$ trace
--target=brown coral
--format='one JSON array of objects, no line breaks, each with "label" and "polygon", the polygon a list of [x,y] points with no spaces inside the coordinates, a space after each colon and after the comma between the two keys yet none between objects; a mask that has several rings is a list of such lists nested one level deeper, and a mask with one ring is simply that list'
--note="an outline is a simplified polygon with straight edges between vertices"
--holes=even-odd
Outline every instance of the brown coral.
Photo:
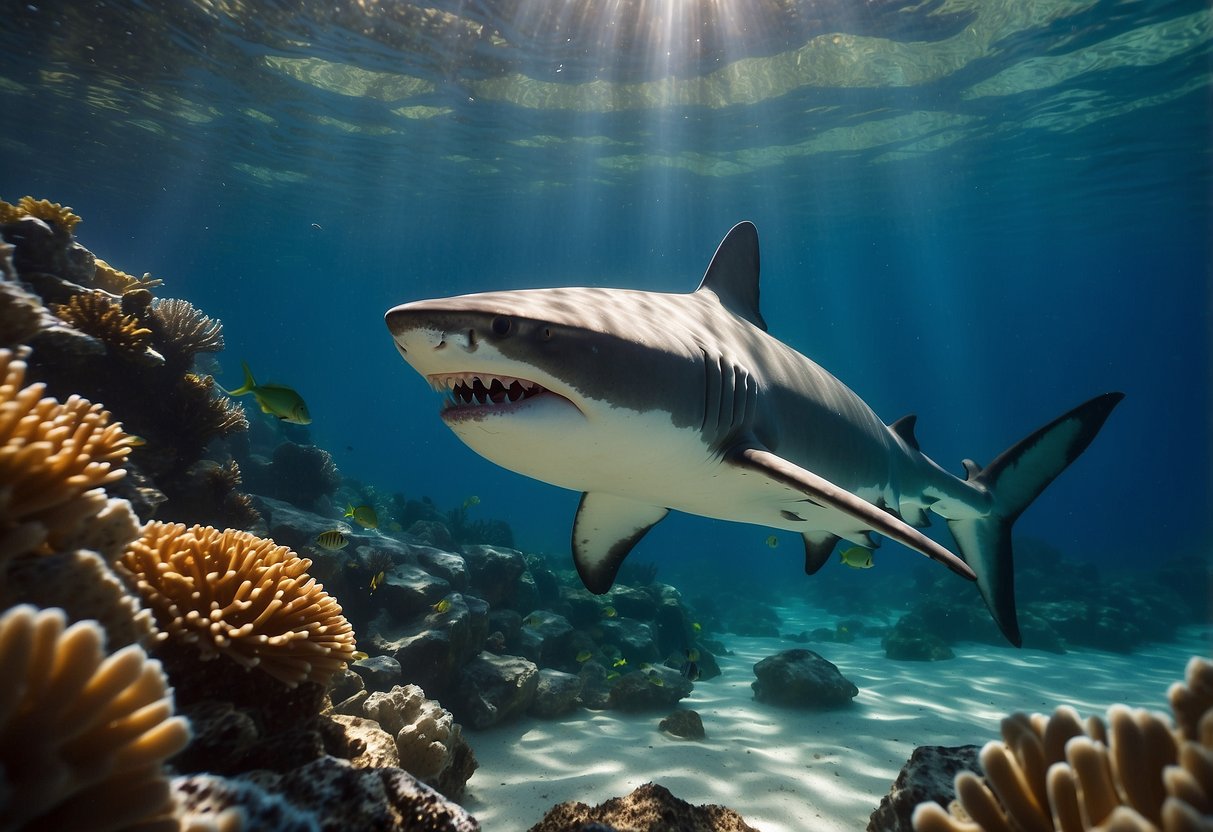
[{"label": "brown coral", "polygon": [[66,304],[56,304],[51,307],[53,313],[76,329],[100,340],[115,351],[129,355],[142,355],[148,352],[151,330],[143,326],[135,316],[124,314],[119,304],[105,294],[98,292],[89,292],[73,296]]},{"label": "brown coral", "polygon": [[24,385],[26,364],[8,350],[0,350],[0,560],[27,552],[61,550],[107,507],[107,497],[102,487],[126,475],[122,463],[129,452],[130,440],[118,423],[111,423],[107,411],[75,395],[63,403],[43,396],[45,384]]},{"label": "brown coral", "polygon": [[150,274],[145,274],[141,279],[115,268],[100,258],[96,258],[93,285],[112,294],[123,295],[129,292],[141,290],[149,290],[163,284],[163,280],[150,278]]},{"label": "brown coral", "polygon": [[0,224],[11,223],[28,216],[37,218],[57,229],[61,229],[70,234],[81,220],[69,207],[65,207],[58,203],[52,203],[48,200],[36,200],[31,196],[23,196],[15,206],[0,200]]},{"label": "brown coral", "polygon": [[354,640],[352,629],[339,606],[307,572],[312,563],[286,547],[242,531],[152,522],[123,558],[124,565],[134,574],[140,594],[153,611],[161,630],[171,639],[196,646],[205,660],[223,655],[247,668],[259,668],[292,688],[303,680],[323,683],[353,656]]},{"label": "brown coral", "polygon": [[190,361],[198,352],[220,352],[224,347],[221,322],[206,315],[188,301],[179,299],[158,299],[152,302],[152,313],[154,324],[162,334],[166,352],[170,350]]},{"label": "brown coral", "polygon": [[1194,657],[1187,667],[1187,684],[1173,686],[1170,695],[1181,730],[1175,732],[1160,715],[1116,705],[1109,709],[1107,724],[1093,717],[1083,724],[1073,708],[1058,708],[1052,716],[1015,714],[1002,721],[1003,742],[988,742],[979,755],[986,779],[964,771],[954,781],[961,817],[946,813],[937,803],[923,803],[916,808],[912,821],[916,832],[965,832],[1027,830],[1034,832],[1100,830],[1185,832],[1213,827],[1213,663]]},{"label": "brown coral", "polygon": [[191,373],[184,376],[175,390],[183,403],[177,414],[176,431],[182,445],[202,447],[213,438],[226,436],[248,430],[247,416],[239,405],[226,395],[215,395],[216,386],[213,377]]},{"label": "brown coral", "polygon": [[61,609],[39,610],[23,604],[0,616],[0,697],[0,829],[108,830],[175,831],[172,794],[161,763],[187,745],[189,730],[184,719],[172,716],[173,708],[162,670],[139,646],[129,646],[107,657],[103,651],[103,633],[94,621],[67,626]]}]

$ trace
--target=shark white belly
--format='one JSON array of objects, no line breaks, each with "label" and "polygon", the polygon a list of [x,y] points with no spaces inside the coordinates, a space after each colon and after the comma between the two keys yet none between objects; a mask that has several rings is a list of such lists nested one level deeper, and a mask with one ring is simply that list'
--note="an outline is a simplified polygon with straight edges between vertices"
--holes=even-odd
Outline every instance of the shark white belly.
[{"label": "shark white belly", "polygon": [[[804,536],[806,572],[818,570],[840,539],[872,548],[886,535],[974,579],[1007,639],[1020,643],[1014,605],[1010,526],[1023,510],[1091,441],[1122,395],[1105,393],[1068,412],[1007,450],[984,470],[966,460],[966,479],[955,478],[921,453],[913,434],[913,417],[886,426],[856,394],[818,365],[768,334],[758,307],[758,247],[753,225],[741,222],[723,240],[697,291],[681,295],[611,289],[577,288],[492,292],[404,304],[389,311],[386,320],[403,358],[448,398],[442,420],[473,450],[498,464],[530,477],[583,493],[571,537],[575,563],[588,589],[605,593],[628,552],[669,510],[796,531]],[[946,518],[963,559],[920,533],[929,510]]]}]

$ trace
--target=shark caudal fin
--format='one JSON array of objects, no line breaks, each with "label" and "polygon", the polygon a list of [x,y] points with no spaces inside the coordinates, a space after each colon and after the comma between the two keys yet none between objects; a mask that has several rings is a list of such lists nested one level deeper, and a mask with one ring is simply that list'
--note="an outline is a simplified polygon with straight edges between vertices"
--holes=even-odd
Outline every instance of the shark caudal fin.
[{"label": "shark caudal fin", "polygon": [[1016,615],[1014,595],[1014,575],[1011,535],[1012,524],[1040,493],[1088,447],[1113,409],[1123,398],[1123,393],[1111,392],[1094,398],[1060,416],[1005,451],[984,469],[966,459],[967,482],[990,492],[994,509],[986,516],[949,520],[947,524],[964,559],[976,573],[978,587],[996,622],[1008,640],[1018,647],[1022,642]]}]

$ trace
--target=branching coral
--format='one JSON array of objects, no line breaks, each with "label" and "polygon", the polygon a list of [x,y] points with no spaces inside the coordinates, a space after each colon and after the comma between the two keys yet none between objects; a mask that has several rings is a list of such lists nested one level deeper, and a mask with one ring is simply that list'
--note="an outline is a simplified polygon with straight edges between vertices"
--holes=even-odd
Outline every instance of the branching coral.
[{"label": "branching coral", "polygon": [[171,351],[189,363],[198,352],[220,352],[224,347],[221,322],[206,315],[189,302],[181,299],[159,299],[152,302],[153,325],[160,331],[165,351]]},{"label": "branching coral", "polygon": [[70,208],[63,206],[59,203],[52,203],[48,200],[36,200],[31,196],[24,196],[15,206],[0,200],[0,224],[10,223],[27,216],[35,217],[58,229],[71,233],[81,218],[73,213]]},{"label": "branching coral", "polygon": [[950,815],[936,803],[919,804],[912,818],[915,832],[964,832],[1025,830],[1029,832],[1103,830],[1184,832],[1213,829],[1213,663],[1195,657],[1188,664],[1186,684],[1173,685],[1169,695],[1180,729],[1175,732],[1162,716],[1117,705],[1109,709],[1107,724],[1094,717],[1083,724],[1074,709],[1061,707],[1052,716],[1015,714],[1002,722],[1003,743],[989,742],[979,755],[986,779],[964,771],[954,781],[959,807]]},{"label": "branching coral", "polygon": [[247,430],[249,424],[242,408],[227,395],[215,395],[216,386],[213,377],[191,373],[186,375],[176,384],[173,399],[180,401],[180,406],[174,408],[174,433],[180,448],[186,449],[184,455],[195,459],[205,445],[213,438],[226,436]]},{"label": "branching coral", "polygon": [[145,355],[149,348],[151,330],[143,326],[135,316],[124,314],[119,304],[105,294],[98,292],[89,292],[73,296],[66,304],[56,304],[52,306],[52,313],[76,329],[98,339],[119,353],[134,356]]},{"label": "branching coral", "polygon": [[112,294],[123,295],[129,292],[140,290],[149,290],[163,284],[163,280],[150,278],[150,274],[145,274],[141,279],[115,268],[98,257],[95,261],[95,269],[93,284],[97,287]]},{"label": "branching coral", "polygon": [[304,680],[323,683],[353,655],[355,642],[352,630],[340,607],[307,572],[311,564],[286,547],[242,531],[152,522],[123,558],[123,563],[134,576],[139,592],[156,617],[159,627],[169,638],[195,646],[205,660],[223,655],[247,668],[259,668],[292,688]]},{"label": "branching coral", "polygon": [[107,411],[75,395],[63,403],[43,396],[45,384],[24,385],[26,364],[8,350],[0,350],[0,560],[28,552],[59,550],[79,536],[82,527],[96,519],[106,509],[107,497],[102,487],[126,475],[122,463],[129,452],[130,441],[119,424],[110,423]]},{"label": "branching coral", "polygon": [[159,663],[149,660],[141,647],[129,646],[107,657],[103,653],[103,632],[93,621],[68,626],[61,610],[17,606],[0,617],[0,765],[0,830],[34,829],[77,830],[139,830],[143,832],[176,830],[172,796],[161,763],[184,747],[190,738],[185,720],[172,716],[173,707]]}]

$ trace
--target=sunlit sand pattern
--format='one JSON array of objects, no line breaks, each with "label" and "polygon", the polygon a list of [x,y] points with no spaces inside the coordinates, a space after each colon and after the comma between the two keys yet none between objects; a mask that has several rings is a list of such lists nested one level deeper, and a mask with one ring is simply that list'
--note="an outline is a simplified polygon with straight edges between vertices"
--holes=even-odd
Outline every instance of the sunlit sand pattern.
[{"label": "sunlit sand pattern", "polygon": [[[915,746],[980,744],[997,737],[999,720],[1012,711],[1050,711],[1059,704],[1071,704],[1082,714],[1102,713],[1115,701],[1167,712],[1166,687],[1181,678],[1189,655],[1210,653],[1210,631],[1191,630],[1181,644],[1154,645],[1132,656],[1087,651],[1058,655],[1038,651],[970,644],[959,645],[955,659],[939,663],[897,662],[886,659],[877,638],[858,638],[854,644],[805,644],[835,663],[861,690],[850,709],[804,713],[753,702],[752,665],[765,656],[797,645],[784,640],[727,636],[723,639],[735,655],[718,657],[724,676],[698,684],[683,706],[700,712],[708,738],[699,742],[674,739],[656,730],[664,712],[641,715],[582,711],[558,721],[529,720],[469,736],[481,765],[469,784],[465,804],[487,828],[509,832],[525,831],[553,804],[573,799],[593,805],[654,780],[691,804],[719,803],[735,809],[762,832],[800,832],[808,821],[821,831],[861,829]],[[801,606],[779,608],[787,633],[835,625],[836,619]]]}]

